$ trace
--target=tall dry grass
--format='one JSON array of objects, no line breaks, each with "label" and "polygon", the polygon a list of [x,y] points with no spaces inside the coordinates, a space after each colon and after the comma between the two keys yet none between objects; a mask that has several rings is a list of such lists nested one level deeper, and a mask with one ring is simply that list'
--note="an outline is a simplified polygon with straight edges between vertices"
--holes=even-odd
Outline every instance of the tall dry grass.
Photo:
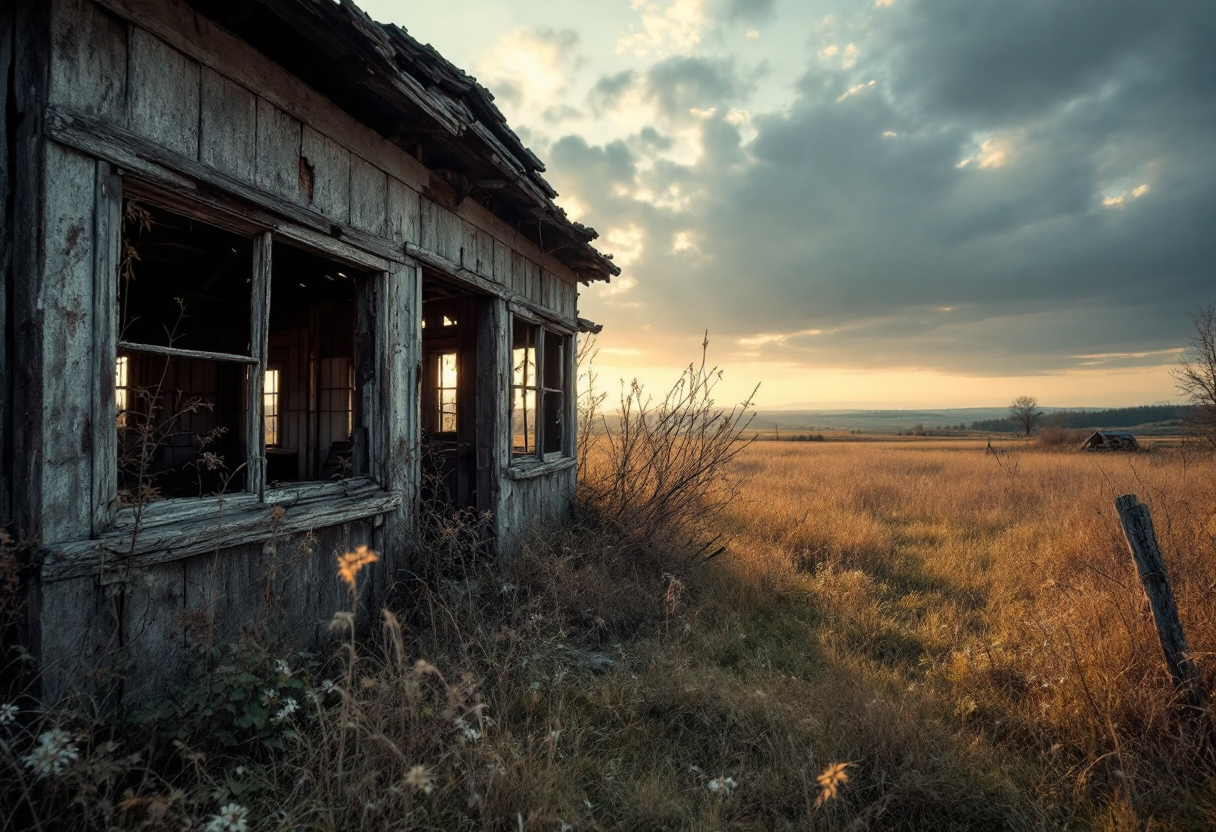
[{"label": "tall dry grass", "polygon": [[[895,748],[924,756],[917,764],[962,788],[968,777],[959,765],[977,767],[1009,790],[1028,822],[1106,828],[1211,828],[1216,825],[1216,780],[1204,718],[1188,717],[1164,670],[1161,651],[1112,503],[1117,495],[1134,492],[1150,504],[1187,634],[1210,691],[1216,677],[1216,463],[1181,450],[1107,456],[1018,450],[995,457],[974,443],[780,445],[767,443],[751,448],[736,464],[751,475],[730,519],[736,536],[716,597],[741,620],[772,606],[776,597],[804,610],[809,626],[804,648],[823,657],[831,687],[851,678],[911,714],[917,723],[943,726],[945,737],[937,754],[907,738],[907,727],[859,714],[843,717],[857,743],[858,783],[884,770],[883,754]],[[869,793],[891,808],[905,799],[876,788]],[[900,778],[907,770],[901,763],[882,776]]]}]

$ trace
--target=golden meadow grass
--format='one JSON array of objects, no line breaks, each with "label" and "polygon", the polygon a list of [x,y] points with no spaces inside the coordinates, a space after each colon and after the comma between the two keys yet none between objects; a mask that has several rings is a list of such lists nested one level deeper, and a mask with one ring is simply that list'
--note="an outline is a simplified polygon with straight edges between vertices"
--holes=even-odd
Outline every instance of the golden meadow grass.
[{"label": "golden meadow grass", "polygon": [[[728,518],[735,539],[716,594],[739,621],[771,608],[779,596],[803,611],[807,625],[801,648],[822,656],[821,696],[850,683],[906,719],[945,728],[940,761],[947,777],[955,762],[974,766],[1006,786],[1029,824],[1083,822],[1099,828],[1142,828],[1154,820],[1174,829],[1216,827],[1216,784],[1199,729],[1180,720],[1149,613],[1112,505],[1116,495],[1134,492],[1150,504],[1192,650],[1201,664],[1209,691],[1216,676],[1216,473],[1211,456],[1192,458],[1174,448],[1124,456],[1045,452],[1026,445],[994,459],[982,442],[928,441],[913,443],[756,443],[734,466],[747,481]],[[877,724],[852,702],[835,717],[857,745],[843,754],[858,761],[857,782],[878,773],[865,763],[911,741],[908,727]]]},{"label": "golden meadow grass", "polygon": [[[707,532],[730,536],[723,556],[690,568],[684,552],[586,528],[537,536],[519,559],[498,565],[455,560],[426,580],[403,587],[391,611],[347,610],[334,624],[345,637],[355,619],[375,619],[374,637],[345,640],[329,663],[309,669],[265,651],[255,663],[277,689],[270,722],[284,748],[216,748],[203,733],[185,739],[171,760],[122,757],[130,748],[106,750],[103,728],[63,710],[23,727],[30,745],[38,731],[66,730],[78,759],[64,759],[60,772],[39,777],[10,754],[46,819],[85,818],[78,828],[341,829],[1208,829],[1216,825],[1216,779],[1198,727],[1181,718],[1112,504],[1115,496],[1133,491],[1151,505],[1192,648],[1211,688],[1216,644],[1216,463],[1166,449],[1121,458],[1021,449],[994,459],[981,443],[927,440],[915,442],[755,443],[730,463],[740,491]],[[349,584],[373,552],[341,556],[336,569]],[[276,722],[297,678],[301,705]],[[4,724],[9,749],[21,739]]]}]

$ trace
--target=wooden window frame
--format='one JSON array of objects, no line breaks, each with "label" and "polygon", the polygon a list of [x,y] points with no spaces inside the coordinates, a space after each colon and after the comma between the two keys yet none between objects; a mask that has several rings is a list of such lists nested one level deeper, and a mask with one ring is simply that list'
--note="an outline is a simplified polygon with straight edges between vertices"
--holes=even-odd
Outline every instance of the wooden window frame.
[{"label": "wooden window frame", "polygon": [[[265,506],[299,502],[305,494],[327,517],[327,524],[345,522],[392,511],[400,507],[401,495],[374,495],[382,485],[383,461],[379,459],[387,429],[378,405],[384,366],[374,347],[379,336],[375,322],[386,320],[387,284],[395,266],[382,258],[337,242],[334,246],[315,245],[312,236],[284,222],[270,228],[142,182],[101,162],[98,178],[94,304],[98,312],[94,336],[95,353],[100,365],[94,384],[93,538],[107,537],[129,526],[132,508],[118,505],[118,459],[115,427],[117,355],[119,349],[183,357],[238,362],[247,365],[245,427],[248,452],[246,487],[223,497],[171,497],[144,508],[142,525],[170,526],[210,515],[217,503],[223,503],[222,515],[239,524],[241,511],[265,513]],[[365,356],[357,343],[353,357],[356,379],[364,379],[352,393],[354,427],[365,435],[362,465],[366,473],[338,482],[307,481],[267,489],[263,383],[267,362],[273,244],[282,241],[339,264],[369,273],[356,293],[356,337],[363,331],[369,346]],[[251,266],[250,355],[240,356],[125,342],[118,340],[118,306],[114,280],[120,263],[124,198],[138,198],[148,204],[227,231],[251,236],[254,241]],[[195,553],[193,544],[184,544],[180,557]]]},{"label": "wooden window frame", "polygon": [[[513,413],[516,391],[522,389],[531,391],[535,397],[536,428],[534,450],[524,455],[516,455],[514,451],[514,416],[507,417],[511,468],[518,470],[543,466],[547,470],[555,464],[562,468],[568,460],[573,460],[575,456],[573,369],[573,335],[538,317],[521,313],[517,310],[510,315],[511,327],[507,358],[511,366],[508,374],[510,407]],[[535,349],[535,383],[518,385],[514,380],[514,348],[516,331],[519,326],[534,328],[536,332]],[[546,452],[545,394],[559,394],[561,398],[559,419],[566,427],[562,434],[559,450]],[[561,382],[559,387],[546,386],[546,339],[562,338],[566,348],[562,351]]]}]

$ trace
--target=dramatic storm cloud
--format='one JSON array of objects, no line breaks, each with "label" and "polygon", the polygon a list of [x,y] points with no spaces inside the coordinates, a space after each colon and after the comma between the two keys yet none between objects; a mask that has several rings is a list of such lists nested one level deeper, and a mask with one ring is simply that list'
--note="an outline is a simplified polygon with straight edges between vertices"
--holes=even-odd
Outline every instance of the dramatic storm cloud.
[{"label": "dramatic storm cloud", "polygon": [[[881,0],[868,6],[844,1],[653,0],[585,8],[544,0],[509,8],[472,40],[434,15],[411,20],[368,3],[375,16],[395,18],[495,90],[512,123],[548,162],[550,179],[571,215],[601,230],[600,244],[625,268],[621,279],[585,291],[582,312],[608,325],[600,344],[611,367],[649,373],[688,362],[707,328],[717,356],[741,383],[765,380],[765,403],[835,400],[997,403],[1025,391],[1059,404],[1122,403],[1174,395],[1167,370],[1188,338],[1189,313],[1216,298],[1216,6],[1204,0],[1157,3],[1127,0]],[[885,388],[900,377],[918,380],[918,389],[866,391],[864,379]]]}]

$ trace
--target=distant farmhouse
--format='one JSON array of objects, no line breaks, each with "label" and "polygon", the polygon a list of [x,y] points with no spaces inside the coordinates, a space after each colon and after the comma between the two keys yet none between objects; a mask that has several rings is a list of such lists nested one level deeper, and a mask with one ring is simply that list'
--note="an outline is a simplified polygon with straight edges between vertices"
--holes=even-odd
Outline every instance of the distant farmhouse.
[{"label": "distant farmhouse", "polygon": [[575,484],[575,337],[593,324],[577,317],[578,286],[616,276],[618,268],[590,245],[597,235],[556,208],[540,162],[507,126],[488,91],[398,26],[377,24],[346,0],[9,0],[0,11],[0,59],[11,82],[0,86],[4,250],[0,310],[0,482],[0,519],[39,548],[23,643],[44,662],[44,695],[52,698],[113,653],[127,657],[124,697],[137,699],[182,673],[188,626],[205,626],[218,642],[235,639],[246,620],[271,613],[286,622],[301,647],[317,643],[332,612],[350,603],[334,574],[334,555],[365,543],[383,554],[361,584],[365,603],[376,604],[405,559],[422,497],[489,516],[489,545],[510,551],[525,524],[562,518]]}]

